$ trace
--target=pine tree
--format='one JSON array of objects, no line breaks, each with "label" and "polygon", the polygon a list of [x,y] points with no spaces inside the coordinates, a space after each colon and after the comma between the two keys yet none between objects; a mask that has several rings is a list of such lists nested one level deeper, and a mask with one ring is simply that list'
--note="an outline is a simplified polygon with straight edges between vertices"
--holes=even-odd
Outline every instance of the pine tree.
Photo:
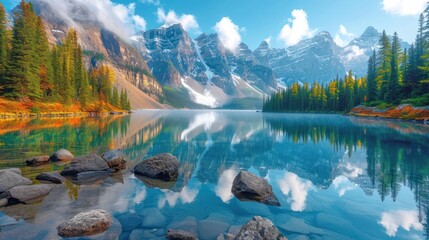
[{"label": "pine tree", "polygon": [[9,43],[7,28],[7,19],[6,12],[4,7],[0,2],[0,92],[4,83],[3,83],[6,67],[8,51],[8,47]]},{"label": "pine tree", "polygon": [[118,90],[115,86],[115,88],[113,88],[112,99],[111,104],[116,107],[120,107],[119,101],[119,97]]},{"label": "pine tree", "polygon": [[399,38],[396,32],[395,31],[392,42],[391,61],[390,70],[391,70],[390,74],[390,78],[387,86],[386,99],[388,102],[393,103],[398,103],[399,99],[399,94],[400,90],[399,81],[400,76],[399,67],[399,61],[401,53]]},{"label": "pine tree", "polygon": [[12,38],[10,55],[7,62],[6,68],[6,72],[3,83],[2,94],[4,97],[17,99],[21,99],[26,97],[24,90],[26,89],[28,79],[27,78],[27,74],[29,66],[29,54],[28,47],[29,49],[27,38],[25,31],[25,22],[22,14],[25,7],[25,3],[23,0],[20,5],[20,9],[14,13],[14,19],[13,36]]},{"label": "pine tree", "polygon": [[368,63],[367,82],[368,86],[368,90],[367,101],[371,102],[377,100],[377,94],[378,96],[376,77],[377,79],[376,66],[376,54],[375,49],[373,53],[370,57]]},{"label": "pine tree", "polygon": [[387,86],[389,82],[390,78],[391,70],[391,51],[392,49],[390,40],[385,31],[383,31],[382,35],[380,38],[379,42],[380,48],[378,54],[378,61],[377,80],[379,92],[379,99],[385,99],[387,90]]},{"label": "pine tree", "polygon": [[44,28],[42,19],[39,17],[37,17],[36,44],[36,51],[38,54],[38,59],[37,63],[39,63],[39,71],[40,87],[43,93],[43,99],[46,100],[52,98],[54,85],[54,75],[52,61],[52,52],[51,54],[49,43],[46,37],[45,29]]}]

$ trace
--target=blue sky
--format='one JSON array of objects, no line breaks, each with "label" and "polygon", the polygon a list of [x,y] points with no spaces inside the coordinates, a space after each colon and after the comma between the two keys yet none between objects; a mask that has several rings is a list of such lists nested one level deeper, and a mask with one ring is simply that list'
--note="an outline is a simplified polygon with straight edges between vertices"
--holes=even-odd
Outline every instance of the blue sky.
[{"label": "blue sky", "polygon": [[[150,29],[178,22],[187,24],[187,28],[194,37],[203,32],[212,33],[217,32],[224,36],[225,40],[233,45],[238,41],[246,42],[253,50],[265,39],[271,37],[270,44],[275,47],[282,47],[294,44],[298,41],[310,37],[320,31],[329,31],[339,44],[344,44],[362,33],[367,26],[373,26],[380,31],[384,29],[391,35],[396,30],[400,37],[411,43],[416,35],[418,15],[424,9],[426,0],[272,0],[268,1],[254,0],[72,0],[83,2],[108,2],[112,1],[111,5],[123,5],[132,11],[131,19],[137,20],[135,16],[140,16],[139,26],[143,29]],[[4,0],[7,9],[11,9],[17,0]],[[59,1],[57,0],[43,0],[47,1]]]}]

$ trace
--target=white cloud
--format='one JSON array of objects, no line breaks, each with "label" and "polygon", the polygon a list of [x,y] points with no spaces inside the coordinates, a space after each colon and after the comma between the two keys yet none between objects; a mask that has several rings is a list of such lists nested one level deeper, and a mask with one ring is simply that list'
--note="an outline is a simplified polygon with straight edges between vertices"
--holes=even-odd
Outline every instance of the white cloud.
[{"label": "white cloud", "polygon": [[233,23],[229,17],[224,17],[218,22],[217,22],[214,28],[215,30],[218,35],[219,39],[224,46],[226,48],[230,50],[235,53],[237,50],[241,42],[241,37],[239,31],[240,28],[235,24]]},{"label": "white cloud", "polygon": [[270,46],[272,38],[271,36],[268,37],[263,40],[268,43]]},{"label": "white cloud", "polygon": [[355,34],[351,33],[349,33],[347,29],[344,25],[340,25],[339,27],[339,31],[342,35],[351,37],[355,37]]},{"label": "white cloud", "polygon": [[309,191],[313,186],[311,182],[300,178],[294,173],[286,172],[284,178],[278,181],[278,183],[281,190],[285,195],[292,195],[288,199],[291,203],[291,209],[294,211],[303,211],[306,206],[306,199]]},{"label": "white cloud", "polygon": [[180,191],[182,192],[174,192],[170,190],[162,190],[162,191],[165,195],[159,199],[158,204],[158,208],[162,208],[167,204],[167,202],[170,207],[174,207],[178,202],[182,202],[180,203],[185,204],[191,203],[195,200],[198,194],[199,190],[190,188],[186,186]]},{"label": "white cloud", "polygon": [[222,199],[222,201],[226,203],[233,198],[233,194],[232,194],[231,190],[233,183],[234,180],[238,173],[237,171],[233,169],[228,169],[230,170],[225,170],[220,176],[216,187],[215,190],[216,195]]},{"label": "white cloud", "polygon": [[157,6],[161,5],[160,4],[160,0],[141,0],[139,1],[145,4],[149,4]]},{"label": "white cloud", "polygon": [[40,0],[42,1],[50,6],[53,11],[67,23],[70,27],[81,28],[80,22],[96,22],[103,26],[106,29],[125,39],[126,39],[137,31],[145,30],[146,26],[146,21],[141,17],[135,14],[135,2],[128,5],[114,3],[110,0],[93,0],[89,1],[85,0],[65,0],[61,1],[51,0]]},{"label": "white cloud", "polygon": [[364,56],[365,51],[357,46],[356,45],[352,45],[352,46],[347,47],[344,49],[347,54],[346,55],[346,59],[347,61],[351,61],[355,59],[361,57],[359,56]]},{"label": "white cloud", "polygon": [[139,29],[146,29],[146,26],[147,24],[144,18],[140,17],[142,16],[135,15],[134,17],[133,15],[133,19],[136,25]]},{"label": "white cloud", "polygon": [[355,39],[355,34],[348,32],[347,28],[343,25],[341,25],[340,24],[338,33],[336,33],[334,40],[337,45],[341,47],[345,47],[354,37]]},{"label": "white cloud", "polygon": [[197,33],[199,32],[199,26],[195,16],[188,14],[184,14],[180,16],[179,16],[172,10],[170,10],[167,14],[164,9],[160,8],[158,8],[157,12],[158,22],[163,24],[162,27],[169,27],[175,24],[176,24],[180,23],[185,30],[187,31],[191,31]]},{"label": "white cloud", "polygon": [[423,225],[419,221],[418,216],[418,212],[416,211],[397,210],[397,211],[386,212],[382,212],[380,224],[386,229],[386,233],[391,237],[395,237],[400,226],[407,231],[410,231],[412,228],[418,231],[423,231]]},{"label": "white cloud", "polygon": [[296,9],[292,11],[292,19],[288,19],[289,23],[285,24],[282,29],[278,37],[278,39],[284,42],[286,46],[291,46],[296,44],[300,41],[306,38],[312,37],[316,30],[311,30],[308,21],[307,14],[304,10],[300,9]]},{"label": "white cloud", "polygon": [[382,2],[383,8],[386,12],[402,16],[418,15],[422,13],[427,5],[427,0],[383,0]]}]

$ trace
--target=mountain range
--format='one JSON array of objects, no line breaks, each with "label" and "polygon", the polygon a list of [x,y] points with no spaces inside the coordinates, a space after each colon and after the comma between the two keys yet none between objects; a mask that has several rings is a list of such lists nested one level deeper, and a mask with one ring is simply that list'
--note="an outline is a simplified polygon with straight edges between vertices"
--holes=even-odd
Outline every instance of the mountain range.
[{"label": "mountain range", "polygon": [[[373,50],[377,49],[381,33],[372,27],[368,27],[361,36],[357,37],[343,48],[336,44],[330,33],[323,31],[288,48],[273,48],[264,40],[254,52],[244,43],[239,44],[239,49],[233,52],[224,46],[216,34],[203,33],[193,40],[189,34],[180,24],[135,33],[132,37],[119,36],[105,28],[102,23],[91,17],[90,10],[72,0],[66,0],[74,5],[72,21],[58,10],[42,0],[32,0],[36,12],[43,18],[48,38],[52,44],[59,43],[70,28],[76,28],[80,43],[84,50],[87,67],[108,64],[114,68],[116,75],[116,85],[128,91],[133,109],[144,108],[165,108],[169,105],[178,108],[260,108],[264,97],[295,82],[328,82],[337,76],[343,77],[349,69],[356,75],[361,76],[366,75],[367,61]],[[402,41],[402,48],[408,48],[409,44]]]}]

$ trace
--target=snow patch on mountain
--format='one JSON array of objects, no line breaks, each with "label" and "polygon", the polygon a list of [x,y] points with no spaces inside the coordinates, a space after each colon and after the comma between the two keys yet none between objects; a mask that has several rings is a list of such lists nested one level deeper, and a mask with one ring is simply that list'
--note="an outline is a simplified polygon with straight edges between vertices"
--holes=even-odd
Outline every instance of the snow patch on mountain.
[{"label": "snow patch on mountain", "polygon": [[210,90],[211,89],[205,88],[202,93],[199,92],[188,84],[187,80],[191,80],[187,77],[183,78],[182,76],[181,81],[181,83],[183,87],[185,87],[188,91],[192,99],[191,100],[196,103],[199,104],[213,108],[215,108],[219,106],[219,104],[215,96],[214,97]]}]

